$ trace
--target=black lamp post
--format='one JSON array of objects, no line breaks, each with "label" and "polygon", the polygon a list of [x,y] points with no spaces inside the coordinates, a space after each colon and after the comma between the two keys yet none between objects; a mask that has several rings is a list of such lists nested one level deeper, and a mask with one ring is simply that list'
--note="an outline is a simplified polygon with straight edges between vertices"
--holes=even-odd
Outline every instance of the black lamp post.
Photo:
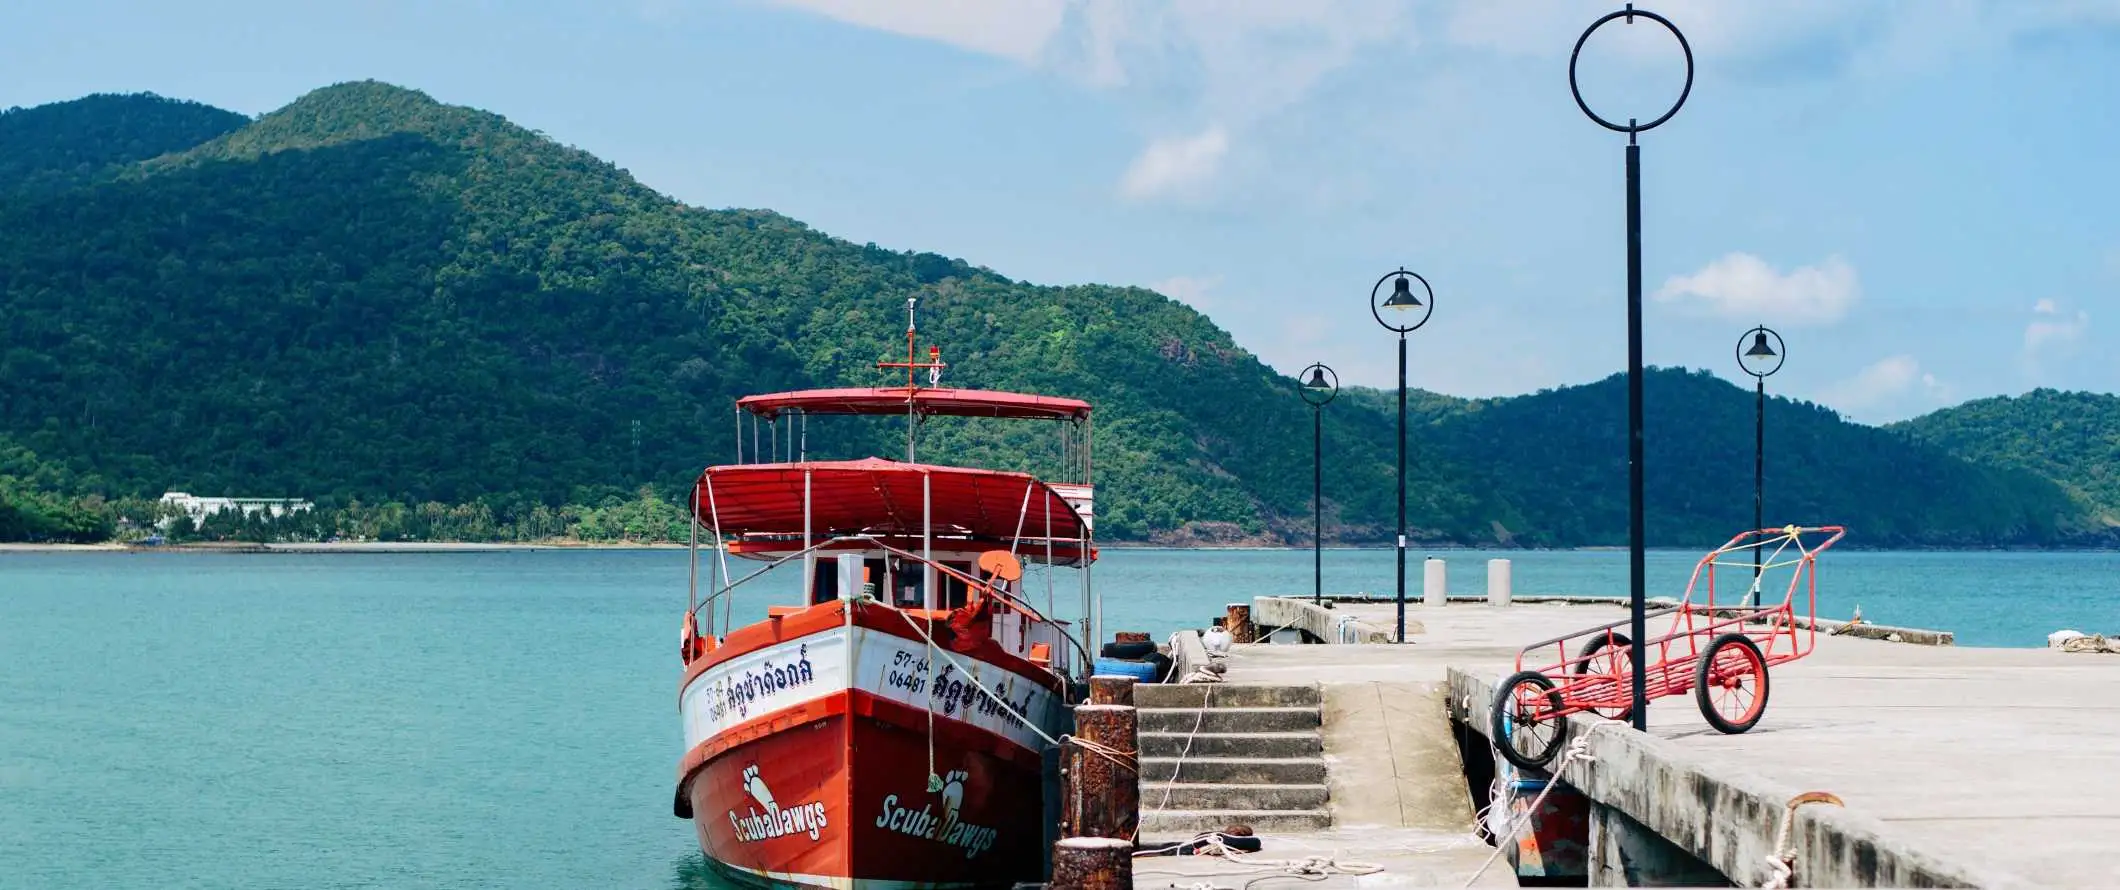
[{"label": "black lamp post", "polygon": [[[1396,546],[1397,576],[1396,598],[1397,618],[1395,643],[1405,642],[1406,566],[1406,383],[1407,347],[1406,334],[1422,326],[1432,314],[1433,293],[1425,278],[1401,268],[1382,277],[1373,287],[1371,299],[1372,313],[1381,326],[1398,333],[1398,434],[1397,489],[1398,508]],[[1420,282],[1427,297],[1425,303],[1411,292],[1410,282]],[[1379,301],[1378,297],[1386,282],[1393,282],[1393,288],[1389,297]]]},{"label": "black lamp post", "polygon": [[[1654,13],[1638,10],[1630,2],[1621,10],[1604,15],[1589,26],[1577,40],[1569,65],[1570,89],[1580,110],[1599,126],[1629,135],[1625,155],[1628,286],[1627,291],[1630,505],[1630,581],[1632,692],[1631,721],[1636,730],[1646,730],[1646,679],[1641,667],[1647,664],[1645,649],[1645,576],[1642,373],[1642,333],[1640,199],[1638,134],[1663,124],[1677,113],[1690,93],[1694,74],[1693,56],[1683,34],[1667,19]],[[1686,65],[1685,84],[1677,100],[1666,113],[1644,124],[1632,117],[1623,125],[1600,117],[1588,107],[1578,86],[1577,67],[1583,46],[1598,28],[1618,18],[1631,25],[1637,16],[1655,22],[1671,32],[1684,53]]]},{"label": "black lamp post", "polygon": [[[1737,359],[1741,368],[1755,378],[1755,453],[1754,530],[1763,529],[1764,379],[1779,370],[1785,358],[1785,346],[1779,334],[1763,325],[1746,332],[1737,345]],[[1760,600],[1759,580],[1762,570],[1763,551],[1754,548],[1754,581],[1748,600],[1749,606],[1756,608]]]},{"label": "black lamp post", "polygon": [[1300,388],[1302,398],[1313,407],[1314,423],[1314,477],[1313,496],[1314,518],[1314,604],[1322,605],[1322,408],[1337,395],[1337,376],[1330,368],[1320,363],[1315,363],[1305,369]]}]

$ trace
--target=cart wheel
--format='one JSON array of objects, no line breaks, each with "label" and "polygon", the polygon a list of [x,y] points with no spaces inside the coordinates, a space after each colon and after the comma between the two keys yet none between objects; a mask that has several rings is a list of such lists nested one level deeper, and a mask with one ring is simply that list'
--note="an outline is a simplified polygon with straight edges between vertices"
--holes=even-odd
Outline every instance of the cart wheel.
[{"label": "cart wheel", "polygon": [[1612,633],[1608,636],[1601,634],[1588,641],[1581,649],[1573,671],[1578,674],[1598,673],[1616,676],[1614,688],[1607,689],[1603,683],[1585,684],[1592,691],[1591,698],[1600,699],[1616,697],[1629,703],[1616,707],[1591,707],[1590,711],[1609,720],[1624,721],[1631,716],[1631,639],[1624,634]]},{"label": "cart wheel", "polygon": [[1719,731],[1728,734],[1744,733],[1761,719],[1768,699],[1769,689],[1767,666],[1757,645],[1747,635],[1732,632],[1720,635],[1710,643],[1697,665],[1694,684],[1699,707],[1706,720]]},{"label": "cart wheel", "polygon": [[1493,707],[1491,733],[1501,754],[1519,768],[1538,769],[1550,763],[1567,738],[1568,722],[1560,713],[1564,703],[1552,681],[1539,672],[1526,670],[1510,675],[1501,686]]}]

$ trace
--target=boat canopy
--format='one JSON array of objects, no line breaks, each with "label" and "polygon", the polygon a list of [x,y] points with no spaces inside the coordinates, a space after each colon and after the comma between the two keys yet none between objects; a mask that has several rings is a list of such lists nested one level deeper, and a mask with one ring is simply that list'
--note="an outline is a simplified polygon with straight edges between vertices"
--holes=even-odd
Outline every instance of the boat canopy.
[{"label": "boat canopy", "polygon": [[704,526],[728,537],[806,539],[813,542],[835,536],[864,534],[920,538],[932,519],[932,535],[938,538],[968,538],[985,545],[1022,545],[1026,552],[1052,541],[1075,542],[1088,536],[1083,518],[1057,490],[1028,473],[918,464],[870,458],[853,461],[752,464],[709,467],[696,482],[695,515]]},{"label": "boat canopy", "polygon": [[1092,408],[1087,402],[1075,399],[986,390],[939,388],[886,387],[816,389],[747,396],[737,400],[738,408],[770,421],[784,411],[797,410],[810,414],[903,415],[910,411],[925,415],[1086,421]]}]

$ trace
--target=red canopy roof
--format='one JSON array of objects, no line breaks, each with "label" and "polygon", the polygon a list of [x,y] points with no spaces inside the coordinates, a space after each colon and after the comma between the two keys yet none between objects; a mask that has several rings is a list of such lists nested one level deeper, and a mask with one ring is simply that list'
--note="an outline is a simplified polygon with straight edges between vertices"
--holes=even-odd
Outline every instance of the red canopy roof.
[{"label": "red canopy roof", "polygon": [[748,396],[738,400],[737,407],[769,419],[791,408],[814,414],[901,415],[907,412],[909,394],[915,412],[931,415],[1019,418],[1084,419],[1091,413],[1090,404],[1082,400],[996,391],[938,388],[908,389],[904,387],[818,389]]},{"label": "red canopy roof", "polygon": [[852,534],[920,536],[923,526],[923,476],[928,480],[928,503],[936,536],[965,536],[1006,545],[1021,533],[1024,539],[1044,539],[1049,511],[1052,538],[1076,539],[1083,535],[1081,517],[1055,490],[1028,474],[980,469],[917,464],[873,458],[855,461],[761,464],[711,467],[697,480],[697,516],[701,522],[728,535],[802,536],[804,529],[804,476],[809,475],[811,498],[810,539]]}]

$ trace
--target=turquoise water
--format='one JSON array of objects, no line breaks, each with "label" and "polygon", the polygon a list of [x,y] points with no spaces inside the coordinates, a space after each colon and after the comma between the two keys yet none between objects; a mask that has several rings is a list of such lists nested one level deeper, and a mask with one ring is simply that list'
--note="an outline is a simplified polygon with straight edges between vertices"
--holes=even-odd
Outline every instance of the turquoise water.
[{"label": "turquoise water", "polygon": [[[676,651],[687,564],[681,550],[390,555],[0,554],[0,887],[330,887],[657,888],[716,886],[700,867],[688,824],[669,815],[679,732],[675,711]],[[1821,567],[1821,614],[1843,617],[1858,601],[1871,621],[1953,629],[1963,645],[2040,645],[2053,629],[2120,632],[2120,554],[1832,552]],[[1165,632],[1203,624],[1226,603],[1260,593],[1308,593],[1309,552],[1108,550],[1094,572],[1108,627]],[[1624,552],[1511,552],[1518,593],[1620,594],[1627,588]],[[1327,591],[1392,591],[1390,551],[1327,551]],[[1651,553],[1651,594],[1679,594],[1695,554]],[[1447,551],[1453,590],[1484,591],[1485,552]],[[1058,615],[1072,616],[1080,592],[1071,573],[1055,591]],[[738,620],[758,614],[781,583],[740,598]],[[1421,576],[1417,550],[1408,570],[1414,596]],[[1028,593],[1042,602],[1044,585],[1034,576]]]}]

